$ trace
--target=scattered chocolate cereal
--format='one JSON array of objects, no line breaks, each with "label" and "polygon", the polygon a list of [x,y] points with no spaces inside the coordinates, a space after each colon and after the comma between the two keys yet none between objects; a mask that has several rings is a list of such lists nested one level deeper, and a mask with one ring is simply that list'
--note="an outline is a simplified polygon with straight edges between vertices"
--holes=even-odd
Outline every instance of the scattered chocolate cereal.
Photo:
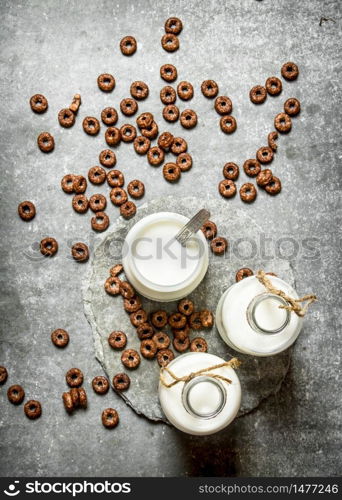
[{"label": "scattered chocolate cereal", "polygon": [[38,114],[44,113],[48,108],[48,102],[44,95],[40,94],[34,94],[30,99],[30,104],[32,111],[33,111]]},{"label": "scattered chocolate cereal", "polygon": [[83,129],[88,135],[92,135],[93,136],[98,134],[100,130],[100,124],[97,118],[88,116],[84,118],[83,123]]},{"label": "scattered chocolate cereal", "polygon": [[32,202],[28,201],[22,201],[18,206],[18,213],[21,219],[25,221],[29,221],[33,219],[35,217],[36,213],[35,205]]},{"label": "scattered chocolate cereal", "polygon": [[47,237],[40,241],[40,252],[45,256],[52,256],[56,254],[58,250],[58,244],[56,240],[51,237]]},{"label": "scattered chocolate cereal", "polygon": [[108,342],[110,346],[114,349],[122,349],[126,346],[127,342],[127,337],[125,333],[121,331],[112,331],[108,338]]},{"label": "scattered chocolate cereal", "polygon": [[130,56],[132,55],[136,52],[137,48],[137,44],[136,39],[132,36],[125,36],[120,42],[120,49],[123,55]]},{"label": "scattered chocolate cereal", "polygon": [[241,200],[247,203],[250,203],[254,201],[257,195],[257,191],[255,187],[252,183],[246,183],[241,186],[239,193],[240,191],[240,196]]},{"label": "scattered chocolate cereal", "polygon": [[55,144],[53,136],[49,133],[47,132],[42,132],[38,137],[37,139],[37,143],[39,148],[42,152],[47,153],[51,152],[54,148]]},{"label": "scattered chocolate cereal", "polygon": [[228,246],[228,241],[223,237],[215,237],[211,242],[210,247],[213,253],[219,255],[220,255],[224,254]]},{"label": "scattered chocolate cereal", "polygon": [[86,262],[89,258],[89,250],[87,245],[81,242],[77,242],[72,246],[71,251],[72,257],[78,262]]},{"label": "scattered chocolate cereal", "polygon": [[42,412],[42,408],[40,402],[35,400],[30,400],[25,403],[24,408],[24,412],[27,417],[31,420],[33,420],[37,419],[41,416]]},{"label": "scattered chocolate cereal", "polygon": [[84,379],[83,374],[81,370],[77,368],[71,368],[66,374],[66,382],[69,386],[70,387],[78,387],[82,385]]},{"label": "scattered chocolate cereal", "polygon": [[63,348],[67,346],[69,342],[69,336],[68,332],[63,329],[55,329],[51,334],[51,340],[52,342],[56,347]]},{"label": "scattered chocolate cereal", "polygon": [[115,78],[110,74],[102,74],[98,76],[97,81],[98,87],[104,92],[110,92],[114,89],[115,85]]},{"label": "scattered chocolate cereal", "polygon": [[103,410],[101,418],[103,426],[109,429],[115,428],[118,425],[119,421],[119,416],[116,410],[112,408],[106,408],[108,409]]},{"label": "scattered chocolate cereal", "polygon": [[98,394],[102,395],[107,393],[109,389],[109,382],[107,378],[103,376],[96,376],[92,381],[92,387],[94,391]]},{"label": "scattered chocolate cereal", "polygon": [[254,274],[252,270],[249,268],[242,268],[238,270],[235,277],[237,283],[243,279],[253,275]]},{"label": "scattered chocolate cereal", "polygon": [[130,379],[128,375],[124,373],[118,373],[120,374],[116,374],[113,378],[113,386],[116,391],[123,391],[127,390],[130,386]]},{"label": "scattered chocolate cereal", "polygon": [[132,349],[128,349],[124,351],[123,352],[121,356],[121,360],[125,367],[129,369],[133,369],[137,368],[140,364],[141,359],[139,354],[136,350]]},{"label": "scattered chocolate cereal", "polygon": [[25,396],[25,392],[21,385],[16,384],[11,386],[10,386],[7,391],[7,395],[8,399],[12,404],[17,405],[21,404]]}]

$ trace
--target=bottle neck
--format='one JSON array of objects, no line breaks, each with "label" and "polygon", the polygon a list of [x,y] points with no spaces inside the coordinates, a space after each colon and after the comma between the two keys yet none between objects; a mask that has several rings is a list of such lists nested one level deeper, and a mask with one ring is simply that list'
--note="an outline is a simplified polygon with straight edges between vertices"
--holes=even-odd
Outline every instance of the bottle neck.
[{"label": "bottle neck", "polygon": [[288,304],[286,300],[279,296],[271,293],[262,293],[262,294],[255,296],[248,305],[246,313],[248,322],[252,329],[258,333],[266,335],[272,335],[280,333],[286,328],[290,320],[290,311],[280,306],[287,306]]},{"label": "bottle neck", "polygon": [[222,410],[226,403],[226,390],[223,384],[220,380],[204,375],[195,377],[184,385],[182,393],[182,403],[187,412],[196,418],[205,419],[210,419],[216,417]]}]

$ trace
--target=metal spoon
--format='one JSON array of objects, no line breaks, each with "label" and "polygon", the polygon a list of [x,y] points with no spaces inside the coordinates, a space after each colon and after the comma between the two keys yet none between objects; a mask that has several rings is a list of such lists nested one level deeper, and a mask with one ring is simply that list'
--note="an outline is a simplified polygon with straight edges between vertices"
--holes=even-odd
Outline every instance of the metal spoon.
[{"label": "metal spoon", "polygon": [[205,209],[201,209],[195,216],[191,218],[187,224],[178,232],[175,238],[183,247],[186,243],[193,234],[195,234],[210,217],[210,212]]}]

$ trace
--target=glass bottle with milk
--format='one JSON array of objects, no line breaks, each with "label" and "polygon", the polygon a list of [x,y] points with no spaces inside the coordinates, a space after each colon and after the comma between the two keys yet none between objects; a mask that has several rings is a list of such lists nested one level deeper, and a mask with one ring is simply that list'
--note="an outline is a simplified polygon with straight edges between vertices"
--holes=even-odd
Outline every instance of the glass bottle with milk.
[{"label": "glass bottle with milk", "polygon": [[[223,295],[218,304],[216,312],[216,325],[223,340],[231,347],[237,351],[256,356],[269,356],[282,352],[294,343],[302,328],[303,318],[299,317],[296,313],[285,308],[290,304],[282,297],[266,290],[256,276],[250,276],[231,286]],[[294,299],[299,299],[296,291],[288,284],[280,278],[269,275],[267,277],[274,288],[282,291]]]},{"label": "glass bottle with milk", "polygon": [[[182,355],[173,360],[167,367],[178,377],[187,379],[174,384],[170,387],[166,387],[161,381],[159,385],[159,398],[161,406],[168,420],[181,431],[194,435],[207,435],[215,433],[224,428],[233,421],[239,410],[241,402],[241,389],[238,377],[234,369],[221,358],[213,354],[196,352],[191,352]],[[175,380],[167,371],[163,370],[162,375],[164,382],[171,385]],[[198,371],[202,372],[194,377],[193,374]],[[225,365],[218,368],[211,368],[218,365]]]}]

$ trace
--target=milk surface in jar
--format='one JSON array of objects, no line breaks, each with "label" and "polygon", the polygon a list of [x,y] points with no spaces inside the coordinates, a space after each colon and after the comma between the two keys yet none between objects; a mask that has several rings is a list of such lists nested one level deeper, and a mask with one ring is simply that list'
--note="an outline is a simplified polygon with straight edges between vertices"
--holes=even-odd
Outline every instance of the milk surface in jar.
[{"label": "milk surface in jar", "polygon": [[[241,389],[239,380],[234,369],[228,365],[214,370],[210,370],[192,378],[188,382],[181,381],[171,387],[165,387],[160,381],[159,388],[159,397],[162,409],[170,422],[181,431],[195,435],[207,435],[215,433],[224,428],[232,422],[239,410],[241,402]],[[191,352],[175,358],[167,367],[178,377],[187,376],[195,372],[224,363],[223,359],[213,354],[196,352]],[[162,371],[162,376],[166,383],[170,383],[174,380],[166,371]],[[220,378],[215,378],[209,375],[218,375],[230,381],[230,383]]]},{"label": "milk surface in jar", "polygon": [[[298,336],[302,327],[303,319],[293,312],[282,307],[290,305],[285,299],[273,293],[268,292],[256,276],[250,276],[233,285],[224,293],[219,302],[216,313],[216,324],[221,337],[229,346],[238,351],[257,356],[267,356],[276,354],[291,346]],[[273,287],[298,300],[297,292],[288,284],[279,278],[271,275],[267,276]]]},{"label": "milk surface in jar", "polygon": [[123,247],[123,263],[127,277],[137,291],[148,298],[159,301],[168,301],[180,299],[193,291],[203,279],[208,267],[208,247],[204,236],[200,230],[183,246],[174,238],[189,219],[179,214],[168,212],[161,212],[145,217],[133,226],[127,235]]}]

